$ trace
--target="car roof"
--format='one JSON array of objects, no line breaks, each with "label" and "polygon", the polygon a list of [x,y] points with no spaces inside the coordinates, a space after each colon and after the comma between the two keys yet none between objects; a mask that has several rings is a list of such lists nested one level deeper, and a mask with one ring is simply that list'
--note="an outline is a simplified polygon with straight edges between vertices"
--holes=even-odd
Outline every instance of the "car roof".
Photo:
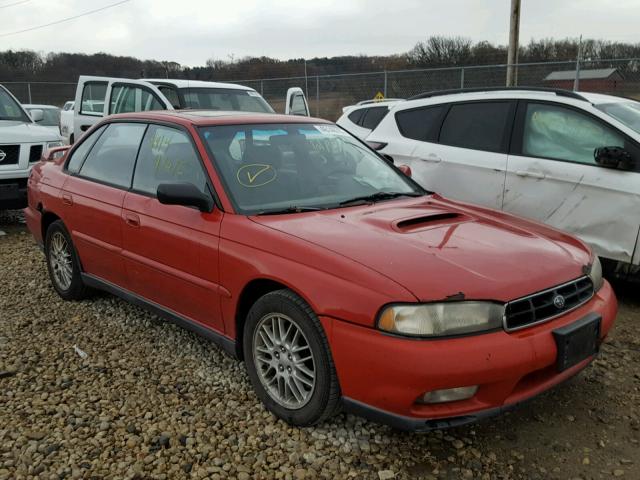
[{"label": "car roof", "polygon": [[145,78],[141,80],[156,84],[156,83],[169,84],[179,88],[223,88],[243,90],[250,90],[254,91],[254,89],[249,87],[237,84],[220,82],[204,81],[195,80],[175,79],[149,78]]},{"label": "car roof", "polygon": [[59,107],[53,105],[35,104],[23,104],[21,105],[25,108],[45,109],[59,109]]},{"label": "car roof", "polygon": [[229,125],[238,124],[267,124],[290,123],[318,123],[329,124],[333,123],[323,119],[311,117],[265,113],[243,112],[236,111],[202,110],[164,110],[160,111],[136,112],[113,115],[107,119],[131,120],[154,121],[166,122],[199,126]]}]

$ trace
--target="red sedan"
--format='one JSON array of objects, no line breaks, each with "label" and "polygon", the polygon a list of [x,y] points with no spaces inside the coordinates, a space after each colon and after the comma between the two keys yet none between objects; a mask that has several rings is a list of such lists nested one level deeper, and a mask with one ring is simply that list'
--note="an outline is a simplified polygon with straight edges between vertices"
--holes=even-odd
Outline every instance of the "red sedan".
[{"label": "red sedan", "polygon": [[451,201],[422,189],[404,173],[336,125],[322,120],[287,116],[192,111],[130,114],[110,117],[87,132],[73,147],[56,149],[31,171],[26,219],[34,238],[43,245],[53,287],[65,300],[83,299],[93,288],[109,291],[208,337],[245,362],[255,391],[271,412],[294,425],[309,425],[325,420],[341,408],[402,429],[424,430],[462,424],[502,411],[571,377],[592,361],[614,321],[618,304],[610,286],[602,277],[600,262],[582,242],[557,230],[496,211]]}]

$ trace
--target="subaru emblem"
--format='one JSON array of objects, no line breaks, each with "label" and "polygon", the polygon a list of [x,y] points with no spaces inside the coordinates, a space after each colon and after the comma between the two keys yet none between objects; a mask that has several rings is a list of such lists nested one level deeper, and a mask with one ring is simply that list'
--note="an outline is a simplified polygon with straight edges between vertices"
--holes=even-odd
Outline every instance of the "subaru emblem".
[{"label": "subaru emblem", "polygon": [[565,304],[565,300],[564,296],[557,294],[553,299],[553,303],[556,308],[560,309],[564,308]]}]

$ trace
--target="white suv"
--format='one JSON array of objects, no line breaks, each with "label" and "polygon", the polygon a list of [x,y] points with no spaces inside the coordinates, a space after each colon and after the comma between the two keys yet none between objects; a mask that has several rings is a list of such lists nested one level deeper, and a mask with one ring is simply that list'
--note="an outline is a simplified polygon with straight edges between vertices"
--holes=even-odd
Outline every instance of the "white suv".
[{"label": "white suv", "polygon": [[343,108],[343,115],[335,122],[362,140],[366,138],[377,126],[387,114],[393,106],[394,106],[403,99],[388,99],[379,101],[372,100],[362,101],[355,105],[351,105]]},{"label": "white suv", "polygon": [[40,159],[45,149],[62,145],[61,139],[58,133],[48,128],[37,125],[36,122],[43,119],[43,110],[33,109],[30,117],[17,100],[7,89],[0,85],[0,210],[24,208],[27,204],[26,190],[29,173],[32,165]]},{"label": "white suv", "polygon": [[398,104],[365,140],[378,151],[411,168],[413,178],[426,188],[452,198],[478,204],[535,219],[574,234],[592,246],[599,256],[628,265],[640,266],[640,102],[607,95],[559,90],[521,88],[429,93]]}]

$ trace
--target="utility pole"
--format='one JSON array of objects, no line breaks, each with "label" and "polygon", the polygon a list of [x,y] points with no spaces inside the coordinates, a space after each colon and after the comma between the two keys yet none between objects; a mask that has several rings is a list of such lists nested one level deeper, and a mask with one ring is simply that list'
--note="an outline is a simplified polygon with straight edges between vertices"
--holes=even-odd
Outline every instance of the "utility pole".
[{"label": "utility pole", "polygon": [[518,59],[520,14],[521,6],[521,0],[511,0],[510,21],[510,28],[508,52],[506,86],[508,87],[517,85],[517,66]]},{"label": "utility pole", "polygon": [[582,57],[582,35],[580,35],[576,64],[576,73],[575,77],[573,90],[575,91],[579,91],[580,78],[580,72]]}]

